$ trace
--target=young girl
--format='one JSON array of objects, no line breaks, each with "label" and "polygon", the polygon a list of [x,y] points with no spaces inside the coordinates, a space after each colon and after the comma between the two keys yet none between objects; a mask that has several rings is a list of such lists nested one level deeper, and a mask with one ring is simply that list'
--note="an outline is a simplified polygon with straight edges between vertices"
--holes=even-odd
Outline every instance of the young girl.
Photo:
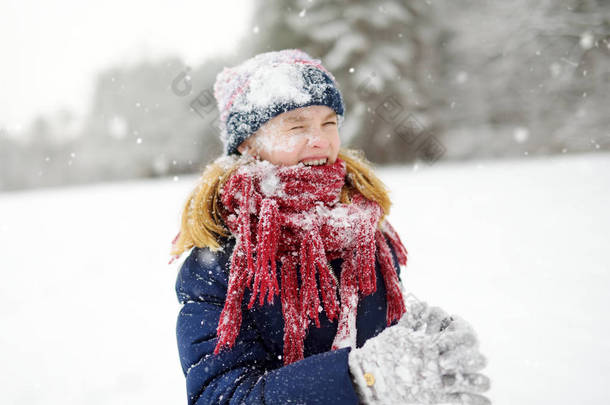
[{"label": "young girl", "polygon": [[224,154],[206,167],[197,188],[190,195],[184,209],[181,229],[173,242],[174,259],[193,248],[181,267],[175,287],[182,306],[177,323],[178,346],[190,404],[349,404],[458,403],[488,404],[487,397],[477,394],[486,390],[490,381],[478,372],[486,365],[474,333],[467,323],[405,295],[399,279],[401,265],[406,265],[407,252],[395,230],[385,218],[391,203],[383,183],[375,176],[363,155],[340,147],[339,131],[344,115],[343,100],[333,75],[303,51],[295,49],[260,54],[233,68],[225,68],[217,77],[213,92],[218,103]]}]

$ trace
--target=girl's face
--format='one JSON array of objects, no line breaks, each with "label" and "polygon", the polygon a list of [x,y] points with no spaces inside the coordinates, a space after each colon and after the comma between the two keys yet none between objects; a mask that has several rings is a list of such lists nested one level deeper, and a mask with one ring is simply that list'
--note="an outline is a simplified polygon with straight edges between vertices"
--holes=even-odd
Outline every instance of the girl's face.
[{"label": "girl's face", "polygon": [[321,160],[323,164],[332,164],[336,161],[340,146],[337,117],[334,110],[326,106],[316,105],[295,109],[278,115],[268,121],[238,147],[239,153],[252,155],[277,165],[295,165],[299,163],[314,163]]}]

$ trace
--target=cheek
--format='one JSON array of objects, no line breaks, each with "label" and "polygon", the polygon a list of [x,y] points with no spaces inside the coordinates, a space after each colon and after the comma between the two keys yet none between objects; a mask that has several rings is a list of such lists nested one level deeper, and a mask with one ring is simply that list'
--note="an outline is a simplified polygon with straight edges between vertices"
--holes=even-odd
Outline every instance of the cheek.
[{"label": "cheek", "polygon": [[341,145],[341,141],[339,136],[338,131],[335,130],[331,137],[331,144],[332,144],[334,149],[338,150],[339,149]]},{"label": "cheek", "polygon": [[306,137],[292,134],[288,135],[284,134],[269,134],[266,136],[261,138],[258,143],[260,154],[262,158],[276,164],[285,164],[287,165],[296,164],[301,153],[306,143]]},{"label": "cheek", "polygon": [[282,138],[276,150],[276,154],[281,155],[285,162],[293,161],[301,154],[307,143],[306,137],[297,135],[290,135]]},{"label": "cheek", "polygon": [[257,142],[258,148],[268,154],[282,154],[289,153],[293,152],[296,148],[297,144],[294,139],[283,136],[280,134],[268,133],[263,136],[259,138]]}]

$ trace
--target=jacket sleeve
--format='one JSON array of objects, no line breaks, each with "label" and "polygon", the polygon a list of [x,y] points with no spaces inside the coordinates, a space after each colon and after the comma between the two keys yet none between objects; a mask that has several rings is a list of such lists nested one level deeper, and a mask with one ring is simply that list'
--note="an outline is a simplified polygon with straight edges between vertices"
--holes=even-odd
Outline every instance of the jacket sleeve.
[{"label": "jacket sleeve", "polygon": [[269,353],[264,346],[260,332],[244,304],[242,308],[242,327],[233,348],[225,348],[216,356],[213,352],[217,342],[216,329],[226,296],[228,281],[228,254],[223,252],[213,252],[207,248],[194,248],[182,265],[176,283],[176,292],[179,300],[183,305],[178,315],[176,331],[181,364],[185,378],[189,405],[218,404],[316,404],[357,405],[358,399],[349,372],[348,361],[349,347],[314,355],[286,366],[277,367],[277,353]]}]

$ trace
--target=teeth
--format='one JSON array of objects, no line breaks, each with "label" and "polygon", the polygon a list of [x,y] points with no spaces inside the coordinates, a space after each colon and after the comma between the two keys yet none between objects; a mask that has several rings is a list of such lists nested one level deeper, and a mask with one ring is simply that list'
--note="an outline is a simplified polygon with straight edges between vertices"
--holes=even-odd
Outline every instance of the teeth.
[{"label": "teeth", "polygon": [[310,160],[306,161],[302,161],[303,164],[312,166],[325,164],[327,160],[326,158],[324,159]]}]

